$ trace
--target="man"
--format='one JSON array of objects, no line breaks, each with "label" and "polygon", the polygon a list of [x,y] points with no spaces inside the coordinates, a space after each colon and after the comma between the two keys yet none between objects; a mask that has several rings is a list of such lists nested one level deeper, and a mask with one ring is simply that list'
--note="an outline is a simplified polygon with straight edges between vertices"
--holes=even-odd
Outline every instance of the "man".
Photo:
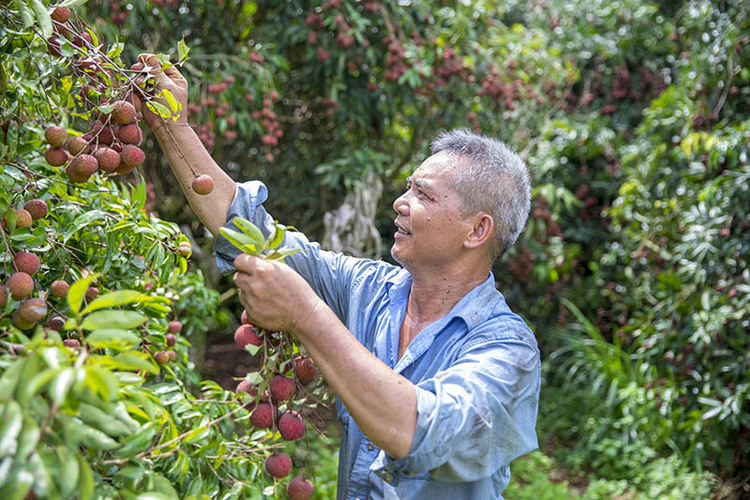
[{"label": "man", "polygon": [[[221,270],[237,269],[234,280],[251,322],[268,329],[293,332],[311,355],[329,386],[335,391],[342,430],[338,485],[338,498],[497,499],[509,481],[511,460],[537,447],[535,428],[540,382],[540,356],[533,334],[524,322],[507,307],[490,271],[493,262],[512,245],[523,227],[530,207],[530,180],[524,163],[500,142],[462,130],[442,134],[433,143],[433,153],[410,176],[406,192],[394,202],[396,234],[391,256],[404,267],[327,252],[298,232],[287,232],[285,246],[302,250],[286,259],[287,265],[239,254],[223,237],[217,240],[217,260]],[[213,161],[183,117],[173,124],[146,112],[144,117],[161,145],[191,205],[213,235],[236,215],[250,219],[268,234],[274,221],[265,211],[267,189],[258,180],[236,185]],[[168,88],[186,106],[187,84],[174,67],[160,74],[155,57],[144,55],[142,61],[154,68],[158,88]],[[189,187],[193,176],[206,173],[214,177],[215,189],[209,196],[196,195]]]}]

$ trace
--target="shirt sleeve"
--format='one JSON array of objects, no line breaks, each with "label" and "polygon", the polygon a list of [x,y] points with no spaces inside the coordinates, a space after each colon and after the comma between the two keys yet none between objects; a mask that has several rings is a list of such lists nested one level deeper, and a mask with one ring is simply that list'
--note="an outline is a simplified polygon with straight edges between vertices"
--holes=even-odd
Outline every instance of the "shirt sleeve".
[{"label": "shirt sleeve", "polygon": [[[306,279],[313,289],[340,318],[345,318],[348,313],[349,287],[353,281],[372,261],[346,256],[342,254],[322,250],[319,244],[311,241],[302,233],[294,231],[287,231],[282,246],[299,250],[299,252],[286,257],[284,261]],[[265,209],[263,204],[268,198],[268,189],[261,181],[249,181],[237,185],[235,196],[228,213],[227,222],[224,227],[240,231],[231,221],[236,217],[245,218],[260,228],[265,237],[271,234],[275,227],[275,220]],[[220,234],[215,241],[215,255],[218,268],[223,274],[234,270],[233,260],[242,252]]]},{"label": "shirt sleeve", "polygon": [[474,481],[490,475],[501,467],[506,466],[515,458],[538,447],[535,428],[540,384],[540,360],[538,348],[520,337],[511,336],[500,340],[478,340],[465,348],[454,365],[417,385],[417,425],[409,456],[399,459],[386,458],[383,469],[411,476],[429,471],[435,479],[445,481]]}]

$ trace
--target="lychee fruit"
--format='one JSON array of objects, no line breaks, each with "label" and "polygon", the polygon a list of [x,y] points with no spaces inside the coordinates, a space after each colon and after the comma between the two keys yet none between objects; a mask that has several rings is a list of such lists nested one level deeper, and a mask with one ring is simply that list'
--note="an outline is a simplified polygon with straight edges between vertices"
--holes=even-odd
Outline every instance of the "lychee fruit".
[{"label": "lychee fruit", "polygon": [[177,251],[180,255],[184,257],[188,257],[191,253],[192,251],[192,247],[190,243],[185,241],[183,241],[179,243]]},{"label": "lychee fruit", "polygon": [[165,351],[157,351],[153,356],[157,363],[162,364],[166,364],[170,359],[169,354]]},{"label": "lychee fruit", "polygon": [[110,117],[119,125],[125,125],[133,123],[136,119],[136,109],[129,101],[119,100],[113,103],[114,107]]},{"label": "lychee fruit", "polygon": [[99,297],[100,292],[98,288],[94,286],[89,286],[85,294],[85,298],[87,302],[89,302],[96,298],[98,295]]},{"label": "lychee fruit", "polygon": [[173,320],[168,323],[168,332],[173,334],[180,333],[182,330],[183,325],[180,321],[176,320]]},{"label": "lychee fruit", "polygon": [[249,419],[251,424],[258,429],[265,429],[271,427],[276,419],[277,415],[277,409],[273,404],[265,402],[260,402],[252,412]]},{"label": "lychee fruit", "polygon": [[123,144],[129,144],[140,145],[142,138],[142,132],[139,126],[134,123],[121,126],[117,131],[117,136]]},{"label": "lychee fruit", "polygon": [[176,343],[176,337],[173,333],[169,333],[165,335],[165,339],[167,346],[171,347],[175,345]]},{"label": "lychee fruit", "polygon": [[16,217],[16,228],[20,228],[31,227],[33,222],[33,219],[28,211],[24,209],[15,209]]},{"label": "lychee fruit", "polygon": [[171,349],[166,351],[167,356],[170,361],[176,361],[178,356],[177,355],[176,351]]},{"label": "lychee fruit", "polygon": [[31,298],[23,301],[17,311],[20,318],[29,323],[34,324],[38,322],[46,316],[47,312],[47,305],[43,298]]},{"label": "lychee fruit", "polygon": [[71,338],[63,340],[63,345],[64,345],[69,348],[76,349],[80,348],[80,342],[76,339],[69,339]]},{"label": "lychee fruit", "polygon": [[65,143],[65,147],[70,154],[74,156],[88,151],[88,143],[86,139],[82,136],[74,136],[68,138]]},{"label": "lychee fruit", "polygon": [[256,384],[254,384],[246,380],[243,380],[238,383],[235,390],[235,393],[241,393],[243,392],[251,395],[252,396],[257,396],[257,388]]},{"label": "lychee fruit", "polygon": [[6,283],[7,289],[14,300],[21,300],[26,298],[32,293],[34,286],[34,282],[31,276],[24,272],[17,272],[11,276]]},{"label": "lychee fruit", "polygon": [[96,138],[97,144],[109,146],[114,142],[115,133],[112,127],[108,125],[106,125],[99,121],[95,121],[90,131],[87,135],[92,138]]},{"label": "lychee fruit", "polygon": [[143,163],[145,159],[145,155],[143,151],[137,146],[132,144],[126,144],[120,154],[121,161],[128,167],[136,167]]},{"label": "lychee fruit", "polygon": [[45,130],[44,134],[45,138],[50,145],[55,148],[62,148],[68,136],[67,130],[62,127],[54,125],[49,125]]},{"label": "lychee fruit", "polygon": [[244,350],[247,345],[251,344],[257,346],[262,346],[262,340],[251,325],[242,325],[235,330],[234,339],[236,343],[239,348]]},{"label": "lychee fruit", "polygon": [[34,221],[44,218],[48,212],[48,208],[47,204],[44,200],[38,199],[34,199],[27,201],[24,205],[24,209],[29,212],[29,213]]},{"label": "lychee fruit", "polygon": [[307,356],[296,356],[293,362],[293,370],[296,377],[303,385],[315,379],[317,375],[317,369],[315,368],[313,360]]},{"label": "lychee fruit", "polygon": [[290,500],[309,500],[312,496],[314,489],[312,483],[308,480],[301,476],[296,476],[287,483],[287,495]]},{"label": "lychee fruit", "polygon": [[18,252],[13,257],[14,264],[17,270],[33,276],[40,268],[40,260],[38,256],[29,252]]},{"label": "lychee fruit", "polygon": [[44,155],[47,163],[51,166],[56,167],[63,166],[68,160],[68,155],[65,150],[55,147],[51,147],[46,150]]},{"label": "lychee fruit", "polygon": [[192,187],[193,191],[200,195],[204,195],[208,194],[213,191],[214,183],[212,177],[206,174],[203,174],[193,179],[192,183]]},{"label": "lychee fruit", "polygon": [[265,469],[270,475],[276,478],[280,478],[285,477],[290,474],[292,467],[292,462],[290,456],[282,452],[277,452],[270,455],[265,462]]},{"label": "lychee fruit", "polygon": [[54,9],[50,15],[51,18],[59,23],[64,23],[68,21],[70,17],[71,13],[70,9],[63,7],[58,6]]},{"label": "lychee fruit", "polygon": [[50,286],[50,293],[57,298],[61,298],[65,297],[68,293],[69,289],[69,285],[66,281],[62,280],[55,280]]},{"label": "lychee fruit", "polygon": [[279,418],[277,423],[278,429],[283,439],[288,441],[292,441],[300,438],[304,432],[305,428],[304,422],[299,413],[293,410],[286,410]]},{"label": "lychee fruit", "polygon": [[278,374],[272,378],[269,384],[269,388],[272,398],[276,401],[286,401],[291,399],[294,395],[296,391],[296,385],[294,380],[288,377]]},{"label": "lychee fruit", "polygon": [[53,314],[48,318],[47,325],[51,328],[56,331],[60,332],[64,329],[66,321],[65,317],[59,314]]},{"label": "lychee fruit", "polygon": [[7,305],[8,301],[8,292],[5,286],[6,285],[0,285],[0,308],[4,309]]},{"label": "lychee fruit", "polygon": [[82,183],[88,181],[93,174],[98,170],[98,162],[94,156],[87,154],[82,154],[72,159],[66,170],[66,172],[70,180],[77,183]]},{"label": "lychee fruit", "polygon": [[29,330],[35,326],[35,322],[30,322],[24,319],[20,314],[20,310],[15,310],[12,315],[11,318],[13,325],[22,330]]},{"label": "lychee fruit", "polygon": [[103,146],[98,148],[94,151],[93,156],[97,159],[99,166],[103,171],[112,172],[116,170],[120,164],[120,153],[109,147]]}]

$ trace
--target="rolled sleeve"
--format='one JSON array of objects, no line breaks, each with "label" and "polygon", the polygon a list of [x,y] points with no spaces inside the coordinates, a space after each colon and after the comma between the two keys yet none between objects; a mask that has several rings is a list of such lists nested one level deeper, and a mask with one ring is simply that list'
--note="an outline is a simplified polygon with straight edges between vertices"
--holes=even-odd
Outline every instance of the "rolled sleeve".
[{"label": "rolled sleeve", "polygon": [[474,481],[487,476],[507,465],[515,458],[538,447],[535,428],[540,380],[540,365],[538,349],[521,339],[509,339],[479,343],[468,349],[452,367],[417,385],[417,426],[409,455],[400,459],[386,459],[384,469],[412,476],[429,471],[435,479],[445,481]]}]

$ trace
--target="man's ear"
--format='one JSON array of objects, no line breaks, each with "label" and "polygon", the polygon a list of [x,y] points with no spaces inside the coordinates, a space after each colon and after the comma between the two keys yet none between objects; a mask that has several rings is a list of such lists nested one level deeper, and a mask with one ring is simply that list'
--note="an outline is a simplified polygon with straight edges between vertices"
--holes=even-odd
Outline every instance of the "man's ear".
[{"label": "man's ear", "polygon": [[482,212],[478,212],[473,218],[471,229],[464,243],[464,247],[474,249],[483,245],[492,237],[494,226],[494,220],[489,214]]}]

